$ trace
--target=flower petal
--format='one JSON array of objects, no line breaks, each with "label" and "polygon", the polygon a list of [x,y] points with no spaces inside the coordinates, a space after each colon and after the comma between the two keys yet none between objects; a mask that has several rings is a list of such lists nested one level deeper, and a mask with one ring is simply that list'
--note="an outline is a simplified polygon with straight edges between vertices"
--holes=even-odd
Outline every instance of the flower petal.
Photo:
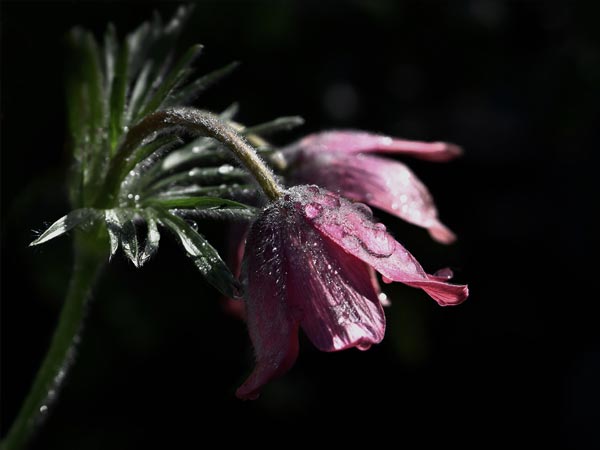
[{"label": "flower petal", "polygon": [[294,315],[300,322],[302,328],[313,344],[322,351],[336,351],[354,347],[364,350],[383,339],[385,331],[385,316],[372,282],[368,265],[346,252],[328,238],[321,235],[305,222],[304,217],[299,217],[303,226],[298,227],[295,241],[288,247],[293,253],[289,255],[289,285],[287,290],[288,300]]},{"label": "flower petal", "polygon": [[439,221],[437,210],[431,195],[426,187],[407,166],[399,162],[375,156],[361,154],[353,157],[340,153],[323,153],[304,160],[294,173],[295,181],[302,183],[315,183],[355,201],[367,203],[409,222],[427,229],[434,239],[443,243],[451,243],[456,239],[455,235]]},{"label": "flower petal", "polygon": [[[381,152],[403,154],[409,155],[420,159],[438,162],[448,161],[462,154],[462,149],[454,144],[442,142],[426,142],[398,139],[382,135],[358,131],[330,131],[307,136],[294,146],[296,150],[300,149],[306,152],[337,152],[352,153]],[[294,151],[291,147],[289,151]]]},{"label": "flower petal", "polygon": [[[227,262],[230,269],[234,276],[239,279],[241,274],[241,268],[249,225],[242,222],[234,222],[229,225],[228,236],[228,243]],[[240,299],[235,299],[223,296],[221,300],[222,306],[225,312],[238,319],[245,321],[246,319],[245,302]]]},{"label": "flower petal", "polygon": [[264,384],[288,370],[296,359],[298,350],[298,329],[300,325],[315,346],[324,351],[335,351],[355,347],[364,350],[383,339],[385,328],[385,317],[368,265],[346,252],[336,243],[318,231],[311,222],[306,220],[305,210],[310,207],[287,197],[268,206],[252,226],[248,235],[244,264],[247,280],[246,303],[247,323],[256,354],[256,367],[248,379],[237,391],[238,398],[255,398]]},{"label": "flower petal", "polygon": [[258,218],[251,228],[247,240],[247,249],[244,259],[247,271],[246,313],[249,332],[255,350],[256,364],[251,375],[236,392],[237,397],[243,399],[254,399],[258,397],[261,387],[269,381],[285,373],[295,362],[298,352],[298,321],[293,318],[285,300],[285,275],[279,249],[283,249],[281,240],[283,236],[267,214]]},{"label": "flower petal", "polygon": [[[305,217],[323,234],[339,245],[347,252],[368,264],[384,276],[384,281],[396,281],[423,289],[442,306],[458,304],[468,297],[468,288],[464,285],[454,285],[440,281],[440,276],[428,275],[414,257],[386,231],[382,224],[375,223],[362,204],[354,204],[341,197],[337,197],[339,207],[330,207],[333,194],[314,186],[300,186],[292,189],[298,193],[297,197],[304,206]],[[310,214],[311,208],[316,209],[320,205],[319,214]]]}]

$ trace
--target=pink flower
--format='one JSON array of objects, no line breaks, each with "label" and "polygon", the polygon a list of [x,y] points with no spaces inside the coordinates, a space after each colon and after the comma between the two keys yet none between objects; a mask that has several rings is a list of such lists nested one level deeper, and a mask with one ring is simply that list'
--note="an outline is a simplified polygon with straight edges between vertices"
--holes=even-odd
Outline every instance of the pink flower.
[{"label": "pink flower", "polygon": [[333,131],[310,135],[298,142],[282,150],[283,157],[291,166],[289,174],[294,184],[315,183],[350,199],[369,204],[416,225],[426,228],[434,239],[443,243],[452,243],[456,236],[438,220],[438,213],[431,195],[425,186],[406,165],[390,159],[369,154],[373,152],[403,154],[431,161],[447,161],[461,154],[462,150],[457,145],[440,142],[429,143],[396,139],[390,137],[355,131]]},{"label": "pink flower", "polygon": [[262,386],[272,379],[286,372],[295,362],[298,352],[298,332],[301,328],[313,344],[320,350],[329,352],[355,347],[363,351],[384,339],[385,317],[378,295],[378,286],[373,274],[373,269],[380,273],[386,282],[397,281],[422,289],[441,305],[456,305],[468,297],[468,286],[449,284],[445,282],[451,275],[449,269],[436,276],[426,274],[418,262],[386,231],[385,226],[374,221],[369,208],[365,204],[354,203],[316,186],[296,186],[286,191],[284,197],[267,206],[249,231],[244,259],[247,282],[246,303],[247,323],[256,354],[256,365],[251,375],[237,391],[237,397],[244,399],[256,398]]}]

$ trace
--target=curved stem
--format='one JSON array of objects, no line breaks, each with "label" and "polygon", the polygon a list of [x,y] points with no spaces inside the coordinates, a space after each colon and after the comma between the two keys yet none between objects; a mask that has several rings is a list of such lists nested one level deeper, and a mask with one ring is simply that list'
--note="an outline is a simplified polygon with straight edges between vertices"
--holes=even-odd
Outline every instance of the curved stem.
[{"label": "curved stem", "polygon": [[107,183],[98,198],[96,206],[100,208],[111,207],[115,199],[120,184],[125,174],[121,173],[124,162],[128,160],[136,148],[147,138],[155,133],[172,128],[183,128],[189,132],[214,138],[226,146],[251,173],[267,197],[271,200],[275,200],[282,196],[283,187],[277,182],[271,170],[259,156],[254,148],[230,125],[212,113],[192,108],[172,108],[150,114],[130,129],[118,152],[112,160],[106,179]]},{"label": "curved stem", "polygon": [[29,392],[4,440],[0,446],[1,450],[18,450],[24,448],[48,413],[59,390],[64,383],[68,371],[73,363],[83,321],[92,290],[100,270],[107,259],[106,250],[107,245],[100,234],[104,231],[98,227],[93,229],[93,234],[89,232],[84,235],[80,233],[76,234],[74,266],[66,298],[48,351]]}]

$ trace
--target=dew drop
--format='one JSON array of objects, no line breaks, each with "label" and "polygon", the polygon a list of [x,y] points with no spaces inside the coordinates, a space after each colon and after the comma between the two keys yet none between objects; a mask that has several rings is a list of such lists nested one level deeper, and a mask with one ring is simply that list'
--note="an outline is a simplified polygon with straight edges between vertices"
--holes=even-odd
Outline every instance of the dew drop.
[{"label": "dew drop", "polygon": [[218,173],[223,174],[227,174],[233,171],[234,169],[234,167],[232,165],[228,164],[224,164],[218,168]]},{"label": "dew drop", "polygon": [[373,215],[372,211],[366,204],[358,202],[353,204],[353,208],[358,212],[362,214],[368,218],[370,219],[374,216]]},{"label": "dew drop", "polygon": [[202,150],[200,146],[193,146],[192,149],[192,153],[197,154],[201,152],[201,150]]},{"label": "dew drop", "polygon": [[47,405],[43,405],[39,408],[39,412],[42,414],[46,413],[48,411],[48,407]]},{"label": "dew drop", "polygon": [[310,219],[314,219],[321,215],[322,213],[323,208],[320,204],[316,203],[310,203],[305,206],[305,212],[306,216]]},{"label": "dew drop", "polygon": [[340,207],[340,203],[339,198],[337,195],[328,192],[323,198],[323,203],[328,206],[331,207],[336,208]]},{"label": "dew drop", "polygon": [[137,202],[139,202],[140,198],[140,195],[136,194],[134,197],[134,201]]},{"label": "dew drop", "polygon": [[375,226],[375,228],[382,231],[386,231],[387,230],[386,226],[382,223],[376,223]]},{"label": "dew drop", "polygon": [[127,198],[131,200],[132,199],[134,198],[134,195],[131,193],[130,192],[127,196]]}]

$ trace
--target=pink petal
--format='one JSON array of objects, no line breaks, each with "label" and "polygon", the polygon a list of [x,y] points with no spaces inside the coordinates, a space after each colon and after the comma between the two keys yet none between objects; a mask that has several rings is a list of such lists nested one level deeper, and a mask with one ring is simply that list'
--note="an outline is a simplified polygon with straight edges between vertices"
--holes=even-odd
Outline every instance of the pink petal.
[{"label": "pink petal", "polygon": [[387,136],[358,131],[329,131],[310,135],[301,140],[297,147],[306,152],[338,152],[351,153],[380,152],[404,154],[426,160],[438,162],[448,161],[462,154],[462,149],[454,144],[442,142],[426,142],[397,139]]},{"label": "pink petal", "polygon": [[236,392],[237,397],[243,399],[254,399],[258,397],[261,388],[269,381],[285,373],[295,362],[298,352],[298,321],[294,319],[285,299],[285,277],[278,250],[283,248],[282,235],[278,230],[274,229],[266,216],[261,216],[253,225],[248,236],[246,257],[247,273],[246,309],[248,329],[255,350],[256,364],[251,375]]},{"label": "pink petal", "polygon": [[[442,306],[458,304],[465,300],[468,295],[467,285],[454,285],[440,281],[439,276],[428,275],[414,257],[385,230],[385,226],[375,222],[363,205],[354,203],[314,186],[298,186],[295,190],[299,193],[298,197],[304,208],[305,216],[320,232],[342,247],[346,251],[369,265],[383,275],[384,281],[392,280],[423,289]],[[331,208],[332,200],[337,200],[339,206]],[[313,210],[318,210],[319,214],[314,214]]]},{"label": "pink petal", "polygon": [[263,385],[288,370],[296,359],[298,350],[297,332],[299,325],[316,347],[324,351],[335,351],[355,347],[364,350],[383,339],[385,328],[385,317],[373,283],[369,267],[317,231],[305,217],[304,205],[286,198],[269,206],[252,226],[248,236],[245,259],[247,278],[246,306],[248,329],[256,352],[256,367],[248,379],[237,391],[238,398],[255,398]]},{"label": "pink petal", "polygon": [[[232,273],[239,279],[241,274],[241,269],[244,252],[246,237],[249,227],[247,223],[231,223],[228,232],[228,243],[227,262]],[[222,306],[225,312],[238,319],[245,321],[246,319],[245,303],[240,299],[234,299],[223,297],[221,301]]]},{"label": "pink petal", "polygon": [[315,183],[355,201],[367,203],[409,222],[427,229],[433,238],[442,243],[451,243],[456,239],[455,235],[437,219],[438,213],[431,195],[425,186],[408,167],[399,162],[371,155],[360,155],[352,156],[339,153],[324,153],[305,158],[294,174],[296,181]]},{"label": "pink petal", "polygon": [[364,350],[383,339],[385,331],[385,316],[372,282],[368,266],[343,250],[336,244],[318,233],[310,226],[306,226],[303,217],[298,217],[305,225],[297,229],[299,239],[295,242],[303,247],[293,245],[289,249],[303,256],[290,256],[289,285],[288,294],[289,302],[294,311],[294,315],[300,322],[302,328],[313,344],[322,351],[336,351],[354,347]]}]

